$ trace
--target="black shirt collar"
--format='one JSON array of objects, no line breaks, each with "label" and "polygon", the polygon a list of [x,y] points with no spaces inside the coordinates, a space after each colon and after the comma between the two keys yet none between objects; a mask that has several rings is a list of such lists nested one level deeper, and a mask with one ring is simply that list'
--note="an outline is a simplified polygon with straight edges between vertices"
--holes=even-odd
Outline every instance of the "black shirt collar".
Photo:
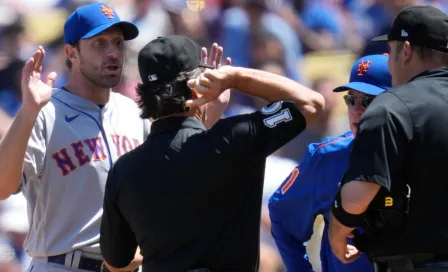
[{"label": "black shirt collar", "polygon": [[195,118],[191,117],[167,117],[169,118],[165,118],[158,120],[157,120],[151,124],[150,134],[154,134],[159,133],[170,131],[176,131],[185,128],[197,129],[202,130],[206,130],[202,122]]},{"label": "black shirt collar", "polygon": [[448,75],[448,68],[435,68],[437,69],[432,69],[424,71],[425,72],[420,73],[409,80],[409,82],[413,81],[414,80],[422,78],[435,77],[447,77]]}]

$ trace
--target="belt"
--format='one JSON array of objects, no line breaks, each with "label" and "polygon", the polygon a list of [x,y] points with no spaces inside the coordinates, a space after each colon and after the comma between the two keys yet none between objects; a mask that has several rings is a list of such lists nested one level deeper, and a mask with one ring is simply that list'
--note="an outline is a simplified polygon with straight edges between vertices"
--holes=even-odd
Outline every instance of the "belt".
[{"label": "belt", "polygon": [[[89,258],[82,256],[81,257],[77,268],[84,270],[99,272],[101,272],[101,266],[103,261]],[[51,256],[47,258],[48,262],[66,266],[66,258],[67,254],[63,254],[61,255]]]},{"label": "belt", "polygon": [[[101,270],[101,266],[103,262],[103,261],[85,257],[86,256],[81,256],[77,267],[72,267],[72,268],[90,271],[98,272],[102,272]],[[47,257],[48,262],[66,266],[66,260],[67,254],[61,254],[63,255],[59,255]],[[140,269],[137,269],[132,272],[136,272]],[[106,267],[105,272],[109,271]]]}]

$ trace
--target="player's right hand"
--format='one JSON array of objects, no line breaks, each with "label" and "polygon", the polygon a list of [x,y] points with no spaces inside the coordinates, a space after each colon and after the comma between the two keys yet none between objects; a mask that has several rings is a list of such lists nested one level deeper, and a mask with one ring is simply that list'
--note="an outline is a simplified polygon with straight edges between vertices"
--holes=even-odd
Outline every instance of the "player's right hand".
[{"label": "player's right hand", "polygon": [[48,103],[51,97],[53,85],[56,79],[57,74],[55,72],[51,72],[44,83],[41,79],[42,67],[42,63],[45,56],[45,50],[40,46],[30,59],[26,63],[22,71],[21,87],[22,89],[22,102],[23,106],[30,110],[36,110],[38,111]]}]

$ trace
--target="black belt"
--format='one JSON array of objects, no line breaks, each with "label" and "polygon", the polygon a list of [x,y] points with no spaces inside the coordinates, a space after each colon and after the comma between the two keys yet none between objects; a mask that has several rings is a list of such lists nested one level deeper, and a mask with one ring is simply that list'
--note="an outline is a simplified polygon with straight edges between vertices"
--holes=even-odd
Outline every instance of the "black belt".
[{"label": "black belt", "polygon": [[[101,272],[101,266],[103,261],[89,258],[82,256],[80,258],[79,264],[77,268],[83,270],[99,272]],[[62,255],[51,256],[47,258],[48,262],[57,264],[65,266],[66,254],[62,254]],[[137,269],[132,272],[136,272],[139,270]],[[108,271],[107,268],[106,271]]]}]

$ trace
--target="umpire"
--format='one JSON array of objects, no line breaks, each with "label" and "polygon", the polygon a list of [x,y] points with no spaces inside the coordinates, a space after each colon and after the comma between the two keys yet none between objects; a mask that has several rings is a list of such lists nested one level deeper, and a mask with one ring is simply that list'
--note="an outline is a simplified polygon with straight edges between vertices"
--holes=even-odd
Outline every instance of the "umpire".
[{"label": "umpire", "polygon": [[430,6],[412,6],[403,9],[397,16],[388,35],[375,38],[374,42],[384,40],[388,42],[390,51],[388,64],[392,78],[393,88],[375,98],[360,121],[358,137],[355,139],[349,167],[342,182],[342,187],[334,202],[330,227],[330,240],[333,251],[338,258],[345,263],[350,262],[359,256],[359,252],[353,248],[347,248],[347,238],[354,230],[355,244],[358,250],[366,253],[377,265],[377,271],[448,271],[448,184],[447,180],[448,148],[448,16],[437,8]]},{"label": "umpire", "polygon": [[[144,144],[119,159],[109,173],[106,188],[100,239],[101,250],[107,266],[116,268],[125,267],[131,261],[138,245],[142,251],[144,272],[213,271],[258,271],[260,214],[265,162],[266,157],[295,137],[323,110],[323,96],[289,79],[261,71],[228,66],[224,66],[217,70],[206,70],[203,74],[195,44],[186,37],[173,35],[153,40],[140,51],[138,58],[139,71],[143,83],[137,87],[142,118],[153,118],[150,135]],[[220,120],[207,131],[201,121],[206,118],[205,103],[218,97],[224,90],[233,88],[245,93],[263,98],[272,103],[256,112]]]}]

